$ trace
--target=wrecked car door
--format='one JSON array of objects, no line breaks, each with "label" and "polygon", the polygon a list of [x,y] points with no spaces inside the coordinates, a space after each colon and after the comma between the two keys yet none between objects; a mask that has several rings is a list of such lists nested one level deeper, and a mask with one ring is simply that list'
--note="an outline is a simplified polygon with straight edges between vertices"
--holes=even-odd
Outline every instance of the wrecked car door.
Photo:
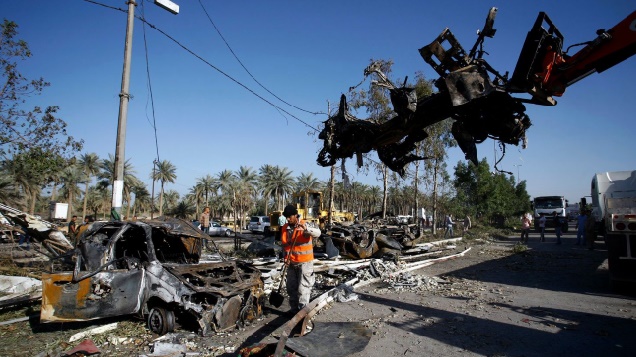
[{"label": "wrecked car door", "polygon": [[94,232],[80,242],[75,254],[75,270],[49,273],[42,276],[43,290],[41,320],[46,322],[55,321],[74,321],[87,320],[140,312],[144,299],[143,295],[146,273],[142,266],[148,259],[148,243],[142,227],[115,223],[99,225]]},{"label": "wrecked car door", "polygon": [[73,272],[68,272],[53,274],[43,274],[43,294],[42,298],[41,321],[80,321],[134,313],[140,310],[142,302],[140,294],[142,283],[144,279],[144,270],[129,271],[125,270],[112,270],[114,271],[101,272],[89,278],[73,283]]}]

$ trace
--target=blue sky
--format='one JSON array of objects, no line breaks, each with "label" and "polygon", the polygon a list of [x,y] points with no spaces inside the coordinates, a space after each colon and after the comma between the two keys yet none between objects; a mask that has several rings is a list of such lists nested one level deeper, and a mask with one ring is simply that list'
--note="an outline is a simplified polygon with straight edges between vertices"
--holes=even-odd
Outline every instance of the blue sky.
[{"label": "blue sky", "polygon": [[[393,77],[400,80],[421,70],[429,80],[438,76],[421,58],[417,50],[431,42],[447,26],[467,50],[471,48],[491,6],[498,7],[495,38],[486,40],[487,61],[498,71],[512,73],[525,38],[539,11],[545,11],[565,37],[565,46],[594,39],[597,28],[611,28],[635,10],[629,1],[468,1],[440,2],[418,1],[202,1],[208,14],[238,57],[255,78],[283,101],[311,112],[326,112],[328,103],[336,107],[340,95],[363,79],[363,70],[371,59],[393,59]],[[148,182],[156,152],[146,61],[147,47],[160,159],[171,161],[177,168],[177,182],[166,186],[185,194],[200,176],[217,174],[224,169],[236,170],[242,165],[257,169],[265,164],[287,166],[296,176],[311,172],[325,182],[329,177],[329,169],[318,166],[315,160],[321,144],[315,131],[327,117],[304,112],[283,103],[261,88],[234,58],[196,0],[177,0],[181,12],[176,16],[147,1],[138,0],[137,15],[145,14],[146,19],[225,74],[216,70],[153,29],[144,26],[135,20],[130,91],[133,97],[129,105],[125,157],[131,160],[139,178]],[[28,42],[34,56],[20,65],[23,73],[30,77],[43,77],[52,84],[42,95],[32,99],[31,104],[60,106],[59,116],[67,122],[69,134],[86,140],[84,152],[94,152],[103,158],[114,154],[121,82],[126,21],[125,13],[80,0],[53,1],[25,0],[2,2],[2,17],[18,23],[21,38]],[[498,167],[526,180],[530,196],[563,195],[573,201],[589,194],[591,178],[595,172],[635,169],[636,58],[631,58],[601,74],[594,74],[569,88],[556,107],[527,106],[533,125],[528,132],[528,149],[507,145],[507,154]],[[382,185],[374,173],[358,172],[350,159],[347,166],[353,181]],[[478,145],[478,157],[494,162],[493,140]],[[464,157],[459,147],[450,150],[449,171]],[[284,115],[236,82],[296,116]],[[104,4],[124,10],[124,0],[100,0]]]}]

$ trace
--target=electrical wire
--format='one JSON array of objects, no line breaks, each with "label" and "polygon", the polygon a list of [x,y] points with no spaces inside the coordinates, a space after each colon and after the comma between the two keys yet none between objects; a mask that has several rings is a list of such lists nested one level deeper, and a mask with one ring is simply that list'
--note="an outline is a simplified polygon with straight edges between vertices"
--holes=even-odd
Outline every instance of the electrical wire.
[{"label": "electrical wire", "polygon": [[[278,110],[283,112],[316,132],[319,132],[319,130],[286,110],[268,100],[225,72],[208,61],[184,45],[176,39],[151,23],[146,20],[145,18],[135,15],[136,18],[163,35],[172,41],[180,47],[201,61],[227,78],[238,85],[242,87],[256,97]],[[127,13],[127,10],[114,7],[91,0],[83,0],[86,2],[105,7],[111,9]]]},{"label": "electrical wire", "polygon": [[[148,49],[146,35],[146,29],[145,22],[143,28],[143,33],[145,56],[146,65],[147,83],[149,92],[150,100],[152,115],[152,122],[151,124],[154,130],[155,143],[156,149],[156,161],[160,162],[159,148],[158,141],[156,121],[155,111],[154,100],[151,81],[149,60],[148,57]],[[142,15],[145,19],[145,5],[144,7],[145,0],[142,0]]]},{"label": "electrical wire", "polygon": [[277,99],[284,103],[301,111],[316,115],[319,114],[326,114],[323,112],[313,112],[299,107],[295,105],[289,103],[278,96],[272,92],[257,80],[254,76],[245,66],[233,50],[212,19],[208,13],[201,0],[198,1],[201,6],[208,19],[223,41],[229,50],[237,61],[256,83],[262,88]]}]

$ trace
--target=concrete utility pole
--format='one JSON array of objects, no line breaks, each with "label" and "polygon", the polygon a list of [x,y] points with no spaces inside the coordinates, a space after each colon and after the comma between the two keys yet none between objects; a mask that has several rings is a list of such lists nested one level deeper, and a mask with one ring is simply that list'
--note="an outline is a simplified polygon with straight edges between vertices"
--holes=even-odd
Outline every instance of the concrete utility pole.
[{"label": "concrete utility pole", "polygon": [[134,17],[134,11],[136,4],[135,0],[128,0],[128,15],[125,44],[123,69],[121,90],[119,95],[120,99],[115,158],[115,173],[114,171],[115,178],[112,191],[112,200],[111,219],[117,221],[121,219],[121,213],[123,202],[124,174],[125,150],[125,144],[127,117],[128,104],[130,96],[129,92],[130,72],[130,68],[132,56],[132,45]]},{"label": "concrete utility pole", "polygon": [[[112,198],[111,219],[116,221],[121,220],[121,214],[123,203],[124,175],[125,151],[126,128],[128,105],[130,97],[129,91],[130,75],[130,70],[132,55],[132,48],[134,17],[134,11],[137,4],[135,0],[128,0],[128,8],[127,27],[126,32],[123,69],[121,90],[119,95],[120,101],[116,145],[116,149],[114,163],[114,179],[112,193]],[[179,12],[179,6],[168,0],[155,0],[156,4],[175,14]]]}]

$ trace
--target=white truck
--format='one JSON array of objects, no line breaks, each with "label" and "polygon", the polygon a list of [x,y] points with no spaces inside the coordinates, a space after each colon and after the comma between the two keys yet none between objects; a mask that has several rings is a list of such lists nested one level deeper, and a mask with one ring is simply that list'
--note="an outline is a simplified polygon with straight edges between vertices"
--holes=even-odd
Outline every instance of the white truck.
[{"label": "white truck", "polygon": [[568,219],[566,211],[567,201],[563,196],[539,196],[534,198],[532,203],[533,211],[533,219],[535,227],[535,230],[539,231],[539,220],[541,216],[546,216],[546,228],[554,228],[555,226],[553,216],[555,212],[559,218],[562,232],[567,233],[568,231]]},{"label": "white truck", "polygon": [[602,231],[608,252],[608,262],[610,278],[613,282],[620,282],[625,281],[636,282],[636,170],[632,171],[621,171],[597,173],[592,180],[592,212],[597,222],[601,222]]}]

